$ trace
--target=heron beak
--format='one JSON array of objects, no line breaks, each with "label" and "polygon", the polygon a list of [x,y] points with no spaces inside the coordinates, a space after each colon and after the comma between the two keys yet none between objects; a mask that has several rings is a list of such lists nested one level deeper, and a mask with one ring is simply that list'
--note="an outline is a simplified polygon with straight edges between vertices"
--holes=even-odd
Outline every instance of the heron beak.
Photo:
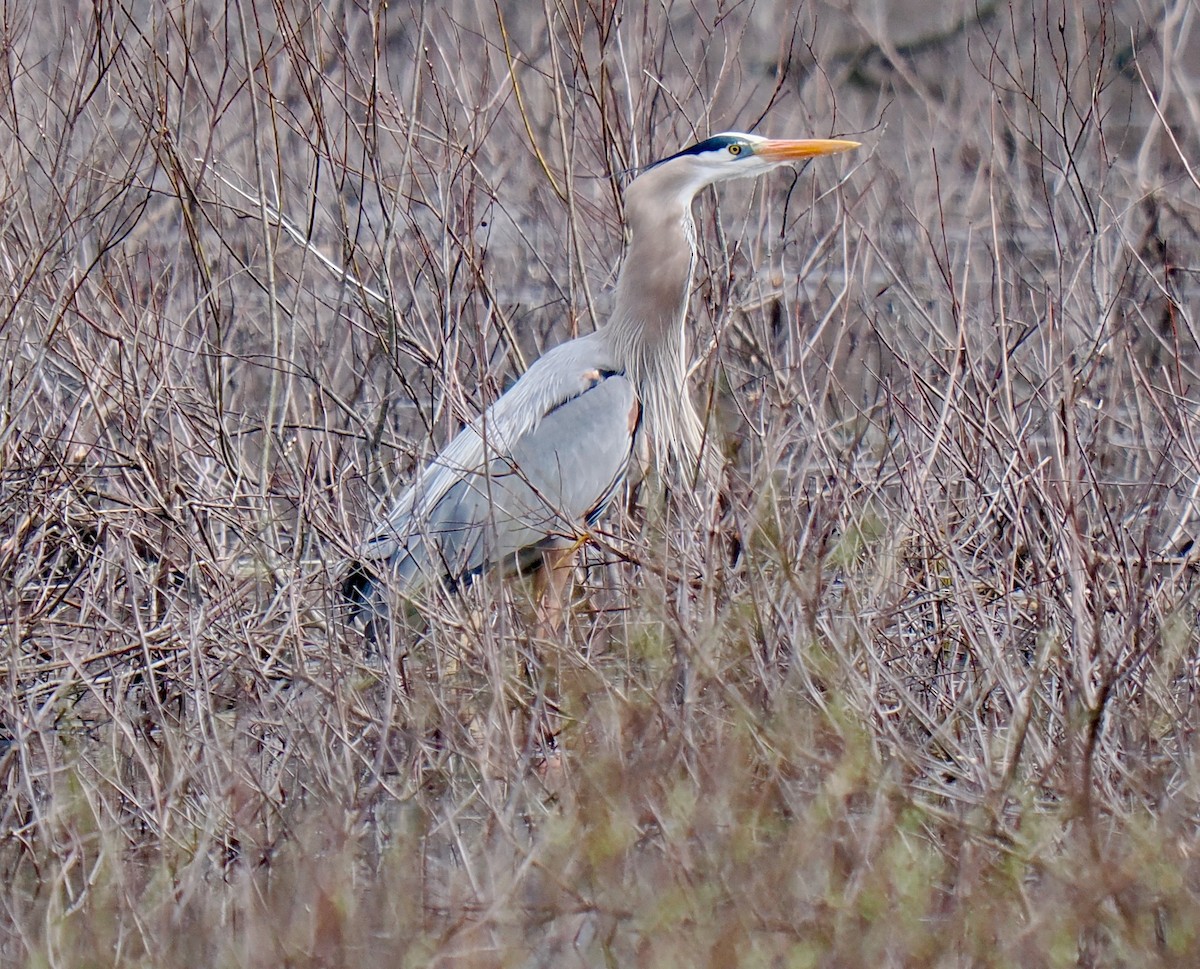
[{"label": "heron beak", "polygon": [[784,162],[805,159],[821,155],[836,153],[850,150],[860,147],[860,143],[847,140],[821,139],[804,139],[800,140],[770,140],[755,146],[755,154],[770,162]]}]

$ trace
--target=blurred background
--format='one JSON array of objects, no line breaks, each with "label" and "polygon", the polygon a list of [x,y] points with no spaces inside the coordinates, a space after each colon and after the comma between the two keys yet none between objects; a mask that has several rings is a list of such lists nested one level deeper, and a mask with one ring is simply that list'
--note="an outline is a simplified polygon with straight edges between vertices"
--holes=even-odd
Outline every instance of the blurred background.
[{"label": "blurred background", "polygon": [[[150,2],[7,4],[0,17],[0,776],[0,867],[12,889],[0,908],[0,961],[11,964],[280,965],[1194,965],[1197,949],[1197,509],[1200,463],[1196,328],[1200,48],[1191,0],[620,3]],[[655,467],[597,533],[563,637],[539,639],[522,584],[483,581],[462,598],[433,597],[400,645],[379,654],[344,619],[338,583],[366,526],[428,457],[550,346],[602,324],[622,250],[621,188],[646,164],[720,130],[861,140],[859,151],[705,194],[695,205],[700,254],[690,312],[694,394],[727,461],[725,489],[699,513],[672,469]],[[564,728],[551,752],[528,729],[547,690],[562,696]]]}]

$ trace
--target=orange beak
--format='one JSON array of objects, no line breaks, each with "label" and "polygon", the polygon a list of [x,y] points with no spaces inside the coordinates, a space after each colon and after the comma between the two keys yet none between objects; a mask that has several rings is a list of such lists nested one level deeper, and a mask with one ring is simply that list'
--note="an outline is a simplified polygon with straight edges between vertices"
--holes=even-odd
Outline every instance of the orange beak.
[{"label": "orange beak", "polygon": [[770,140],[755,147],[755,154],[771,162],[784,162],[805,159],[821,155],[836,153],[850,150],[860,147],[860,143],[847,140],[819,139],[804,139],[800,140]]}]

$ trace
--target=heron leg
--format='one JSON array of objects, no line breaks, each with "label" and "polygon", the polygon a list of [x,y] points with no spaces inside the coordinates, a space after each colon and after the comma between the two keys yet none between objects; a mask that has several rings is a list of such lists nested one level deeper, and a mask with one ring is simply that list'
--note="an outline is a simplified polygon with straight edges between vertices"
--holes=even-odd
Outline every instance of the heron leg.
[{"label": "heron leg", "polygon": [[562,672],[561,640],[565,625],[569,592],[572,582],[578,550],[582,541],[565,548],[550,549],[543,552],[543,567],[534,577],[533,589],[536,615],[536,634],[529,642],[534,666],[526,671],[537,692],[535,723],[531,724],[536,742],[548,748],[555,746],[554,738],[561,728],[560,687]]},{"label": "heron leg", "polygon": [[535,578],[535,586],[540,636],[552,638],[562,633],[565,626],[566,608],[566,597],[572,582],[580,542],[566,548],[546,550],[543,554],[544,567]]}]

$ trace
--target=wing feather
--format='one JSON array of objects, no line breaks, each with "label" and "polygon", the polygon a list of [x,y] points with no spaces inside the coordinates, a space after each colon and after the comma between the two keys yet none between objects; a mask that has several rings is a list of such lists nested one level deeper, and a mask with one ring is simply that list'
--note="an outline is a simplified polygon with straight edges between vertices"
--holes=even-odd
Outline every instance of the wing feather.
[{"label": "wing feather", "polygon": [[566,343],[545,355],[476,422],[463,430],[425,470],[363,547],[363,559],[387,562],[384,570],[398,591],[408,592],[433,579],[455,585],[493,567],[515,568],[524,553],[570,540],[603,511],[625,475],[633,448],[640,407],[632,381],[620,373],[605,372],[587,337]]}]

